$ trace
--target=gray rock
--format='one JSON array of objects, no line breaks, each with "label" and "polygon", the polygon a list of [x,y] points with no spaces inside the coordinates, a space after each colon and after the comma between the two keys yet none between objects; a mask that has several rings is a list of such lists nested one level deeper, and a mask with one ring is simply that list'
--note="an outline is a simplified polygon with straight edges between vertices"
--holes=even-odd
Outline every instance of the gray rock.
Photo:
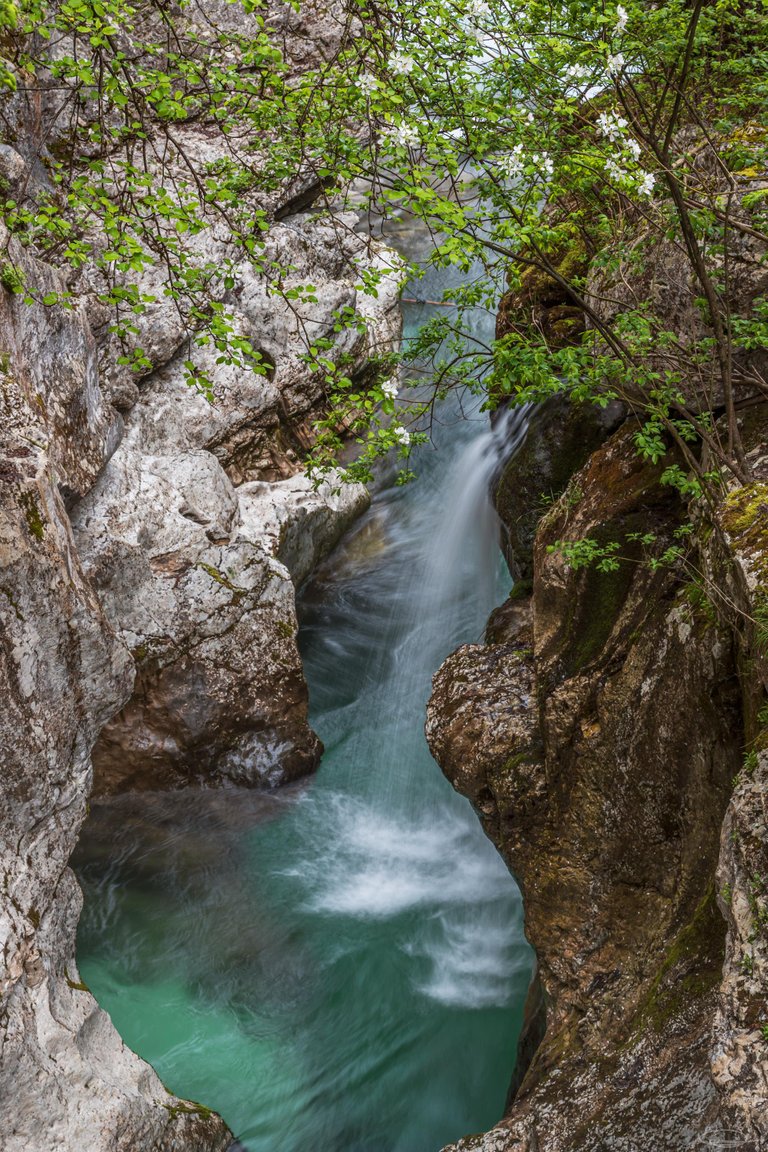
[{"label": "gray rock", "polygon": [[7,144],[0,144],[0,191],[17,191],[21,185],[27,169],[24,159],[14,148]]},{"label": "gray rock", "polygon": [[[268,358],[267,377],[233,370],[200,353],[214,383],[214,406],[183,384],[187,329],[157,270],[145,272],[141,287],[159,298],[141,315],[134,343],[146,351],[149,363],[138,377],[116,362],[123,349],[109,329],[114,318],[98,298],[105,281],[92,264],[65,276],[0,234],[6,256],[38,298],[72,288],[74,308],[28,304],[0,288],[0,738],[3,750],[0,819],[0,1141],[4,1152],[222,1152],[232,1139],[220,1117],[168,1093],[150,1067],[129,1051],[78,976],[74,946],[81,895],[67,865],[92,793],[94,744],[99,789],[170,785],[201,775],[272,785],[313,767],[320,745],[307,724],[305,686],[295,641],[294,588],[368,500],[362,490],[332,482],[317,490],[295,476],[326,398],[322,378],[309,373],[301,358],[309,338],[331,334],[356,375],[365,375],[372,355],[391,349],[399,334],[397,261],[376,302],[357,291],[360,267],[389,260],[386,251],[369,249],[348,216],[292,213],[274,228],[269,254],[286,266],[287,283],[315,283],[317,302],[293,311],[269,296],[264,281],[243,265],[233,290],[215,282],[211,290]],[[51,189],[45,148],[66,152],[73,130],[55,91],[29,91],[20,72],[18,91],[5,99],[0,178],[23,183],[29,198]],[[330,57],[355,25],[340,4],[303,4],[301,14],[278,2],[269,18],[296,70]],[[180,142],[201,169],[232,146],[205,129],[178,126]],[[273,214],[309,200],[306,172],[265,196],[254,190],[254,204]],[[234,249],[226,229],[206,218],[207,228],[194,241],[198,261],[219,265]],[[369,334],[332,333],[334,309],[349,304],[372,318]],[[214,0],[204,18],[253,21],[241,8]],[[106,242],[94,233],[94,251]]]},{"label": "gray rock", "polygon": [[[131,693],[133,662],[107,621],[81,567],[60,490],[75,490],[101,469],[109,449],[109,419],[92,366],[92,344],[78,312],[63,319],[46,310],[20,307],[5,292],[0,299],[4,355],[0,394],[0,614],[3,641],[0,650],[2,801],[0,805],[0,956],[0,1128],[4,1152],[50,1152],[81,1147],[97,1152],[155,1149],[222,1152],[230,1139],[223,1122],[170,1095],[149,1067],[124,1046],[111,1022],[79,979],[75,958],[75,931],[82,897],[67,863],[85,816],[92,776],[90,750],[102,726]],[[51,272],[26,256],[24,267],[37,281],[50,283]]]},{"label": "gray rock", "polygon": [[307,693],[296,643],[295,588],[368,501],[365,490],[337,479],[315,491],[304,476],[278,484],[252,483],[235,490],[215,456],[201,450],[158,456],[140,454],[127,441],[118,451],[91,494],[78,506],[73,525],[81,557],[108,617],[136,660],[137,682],[132,701],[105,725],[94,752],[97,794],[139,787],[171,787],[198,778],[276,785],[315,769],[321,747],[307,723]]}]

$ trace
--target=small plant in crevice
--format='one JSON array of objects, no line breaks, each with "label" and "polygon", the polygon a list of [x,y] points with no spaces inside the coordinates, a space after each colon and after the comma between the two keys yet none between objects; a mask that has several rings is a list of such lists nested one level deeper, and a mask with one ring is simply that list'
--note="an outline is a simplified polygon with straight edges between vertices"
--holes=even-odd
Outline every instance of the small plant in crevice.
[{"label": "small plant in crevice", "polygon": [[761,604],[753,609],[754,631],[754,636],[755,646],[761,654],[768,653],[768,602],[765,605]]},{"label": "small plant in crevice", "polygon": [[15,295],[20,295],[24,293],[25,289],[25,279],[22,270],[9,261],[3,261],[0,265],[0,284],[5,289]]},{"label": "small plant in crevice", "polygon": [[744,952],[739,963],[739,967],[742,974],[746,976],[752,976],[754,971],[754,956],[752,952]]},{"label": "small plant in crevice", "polygon": [[[751,777],[758,765],[758,754],[756,750],[752,749],[745,755],[743,765],[743,772],[749,777]],[[736,779],[738,780],[738,775]]]},{"label": "small plant in crevice", "polygon": [[714,602],[706,587],[704,580],[698,576],[692,576],[683,589],[683,594],[693,612],[703,617],[711,624],[717,623],[717,614]]}]

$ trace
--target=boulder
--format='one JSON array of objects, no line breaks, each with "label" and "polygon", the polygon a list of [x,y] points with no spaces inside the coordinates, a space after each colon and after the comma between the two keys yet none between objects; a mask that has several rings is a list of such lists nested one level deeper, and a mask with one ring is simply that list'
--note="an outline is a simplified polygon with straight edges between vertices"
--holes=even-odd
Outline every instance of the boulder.
[{"label": "boulder", "polygon": [[173,787],[194,780],[230,779],[236,782],[274,786],[314,770],[322,747],[308,726],[306,685],[296,644],[295,589],[369,501],[365,490],[335,477],[315,491],[304,475],[275,485],[257,482],[235,489],[213,453],[193,450],[165,456],[143,455],[126,443],[116,454],[97,485],[75,512],[74,529],[81,559],[110,621],[135,658],[137,673],[132,700],[103,727],[94,754],[97,795],[133,788]]}]

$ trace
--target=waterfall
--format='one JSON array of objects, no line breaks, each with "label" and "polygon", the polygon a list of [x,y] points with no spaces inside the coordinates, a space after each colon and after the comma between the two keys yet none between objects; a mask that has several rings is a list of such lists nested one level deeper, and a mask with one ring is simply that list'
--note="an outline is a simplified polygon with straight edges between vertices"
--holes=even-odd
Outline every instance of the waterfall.
[{"label": "waterfall", "polygon": [[233,788],[141,797],[94,809],[90,824],[92,864],[80,870],[87,897],[80,939],[80,966],[128,1042],[153,1063],[170,1088],[220,1111],[248,1152],[301,1152],[311,1146],[330,1152],[433,1152],[468,1131],[489,1127],[502,1114],[531,967],[517,888],[465,799],[454,793],[429,754],[422,728],[432,674],[458,644],[481,640],[487,614],[510,590],[488,488],[504,456],[524,430],[525,412],[510,412],[492,430],[485,412],[462,413],[457,397],[441,407],[433,441],[413,453],[418,481],[402,487],[382,479],[369,510],[303,591],[300,601],[300,639],[310,691],[311,719],[326,747],[319,774],[303,786],[268,796]]},{"label": "waterfall", "polygon": [[502,463],[514,454],[526,435],[529,407],[507,409],[493,428],[489,424],[467,442],[456,458],[444,489],[440,494],[443,508],[432,532],[425,530],[425,552],[423,563],[427,578],[422,586],[424,599],[432,602],[449,628],[463,638],[474,635],[480,639],[486,619],[500,599],[499,558],[500,521],[491,500],[491,488]]},{"label": "waterfall", "polygon": [[[506,1003],[516,983],[509,953],[519,947],[519,925],[505,898],[513,888],[500,858],[481,832],[474,815],[436,773],[423,736],[423,715],[432,675],[446,655],[462,641],[482,639],[485,619],[503,594],[507,578],[499,553],[499,524],[490,499],[490,483],[513,437],[524,435],[525,413],[513,410],[495,429],[478,413],[460,426],[449,421],[450,435],[463,439],[460,451],[447,460],[445,453],[425,451],[417,487],[406,494],[396,486],[378,493],[370,516],[381,536],[373,565],[346,572],[343,556],[318,576],[324,610],[319,626],[312,617],[311,601],[318,585],[307,593],[304,656],[309,682],[320,686],[320,700],[315,700],[314,721],[334,762],[333,787],[310,790],[302,801],[307,849],[305,859],[291,866],[310,911],[364,919],[393,917],[418,909],[421,918],[403,944],[406,954],[429,962],[414,965],[413,981],[425,995],[468,1006]],[[354,698],[333,707],[332,669],[353,666]],[[350,648],[339,650],[340,628],[328,630],[329,602],[345,623]],[[354,630],[377,636],[375,645],[360,644]],[[354,535],[348,547],[355,554]]]}]

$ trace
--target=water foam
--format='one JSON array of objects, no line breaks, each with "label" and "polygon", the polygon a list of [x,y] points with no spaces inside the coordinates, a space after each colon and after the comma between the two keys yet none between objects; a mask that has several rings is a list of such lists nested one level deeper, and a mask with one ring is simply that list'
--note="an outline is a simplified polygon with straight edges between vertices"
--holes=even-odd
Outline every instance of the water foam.
[{"label": "water foam", "polygon": [[[455,914],[439,917],[433,931],[426,934],[423,940],[412,946],[412,953],[427,960],[429,964],[429,975],[416,985],[421,993],[448,1006],[477,1009],[507,1006],[514,988],[513,976],[527,964],[526,957],[521,953],[519,940],[520,928],[509,915],[502,921],[498,905],[476,908],[471,918]],[[501,909],[502,915],[509,910]]]},{"label": "water foam", "polygon": [[306,856],[286,874],[299,882],[305,910],[317,915],[341,917],[359,921],[403,919],[401,951],[412,960],[411,984],[416,991],[443,1004],[475,1009],[508,1004],[515,972],[514,953],[519,944],[520,930],[510,892],[509,875],[489,842],[478,837],[472,814],[441,807],[419,816],[383,814],[374,805],[344,793],[305,798]]}]

